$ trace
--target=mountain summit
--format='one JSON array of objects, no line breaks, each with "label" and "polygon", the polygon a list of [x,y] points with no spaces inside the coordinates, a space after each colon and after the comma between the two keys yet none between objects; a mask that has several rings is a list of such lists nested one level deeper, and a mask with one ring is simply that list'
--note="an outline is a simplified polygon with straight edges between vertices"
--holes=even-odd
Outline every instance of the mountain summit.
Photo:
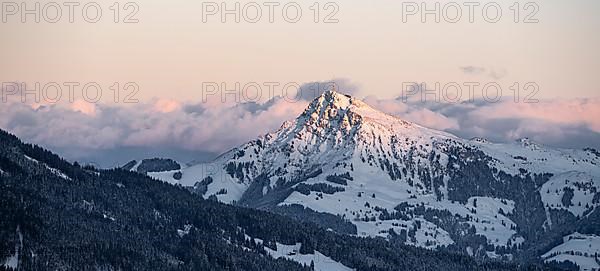
[{"label": "mountain summit", "polygon": [[337,126],[344,130],[351,130],[351,128],[361,124],[365,121],[369,121],[378,122],[383,125],[398,124],[409,126],[411,124],[398,118],[384,113],[374,109],[362,101],[345,94],[342,94],[335,91],[327,91],[313,100],[303,113],[298,117],[297,122],[311,126],[314,125],[325,127],[332,127]]},{"label": "mountain summit", "polygon": [[450,247],[477,257],[502,259],[541,256],[540,252],[563,240],[563,233],[600,234],[600,228],[591,226],[600,221],[600,157],[594,149],[574,150],[549,148],[527,140],[506,144],[491,143],[486,140],[465,140],[445,132],[427,128],[381,112],[350,96],[329,90],[313,100],[299,117],[282,125],[280,129],[225,153],[212,162],[182,169],[178,180],[173,178],[173,172],[149,173],[154,177],[189,187],[205,198],[283,213],[299,219],[314,222],[336,231],[367,236],[380,236],[390,240],[431,249]]}]

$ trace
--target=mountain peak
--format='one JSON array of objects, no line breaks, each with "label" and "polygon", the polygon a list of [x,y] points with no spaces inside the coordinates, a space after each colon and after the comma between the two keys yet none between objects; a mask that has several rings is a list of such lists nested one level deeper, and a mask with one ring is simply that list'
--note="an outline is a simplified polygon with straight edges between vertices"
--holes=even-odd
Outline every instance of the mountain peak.
[{"label": "mountain peak", "polygon": [[305,110],[298,118],[297,120],[305,125],[312,126],[314,125],[323,127],[328,126],[328,127],[341,125],[344,124],[349,127],[353,114],[350,113],[352,105],[357,105],[358,100],[355,99],[348,95],[342,94],[334,90],[329,90],[324,92],[313,100]]},{"label": "mountain peak", "polygon": [[402,120],[396,116],[390,115],[373,108],[361,100],[346,94],[338,92],[335,89],[326,91],[312,101],[302,114],[297,118],[297,122],[303,125],[336,128],[340,128],[347,131],[365,122],[382,125],[388,128],[399,125],[405,128],[412,126],[412,123]]},{"label": "mountain peak", "polygon": [[321,95],[314,99],[311,105],[317,105],[317,104],[326,106],[330,106],[338,108],[347,108],[355,99],[349,95],[340,93],[335,90],[328,90],[322,93]]},{"label": "mountain peak", "polygon": [[350,110],[352,108],[367,108],[373,111],[377,111],[366,104],[359,99],[355,98],[350,95],[338,92],[334,89],[325,91],[319,96],[314,99],[310,104],[305,111],[305,114],[311,114],[315,112],[321,113],[321,112],[334,110],[335,111],[341,110],[346,111]]}]

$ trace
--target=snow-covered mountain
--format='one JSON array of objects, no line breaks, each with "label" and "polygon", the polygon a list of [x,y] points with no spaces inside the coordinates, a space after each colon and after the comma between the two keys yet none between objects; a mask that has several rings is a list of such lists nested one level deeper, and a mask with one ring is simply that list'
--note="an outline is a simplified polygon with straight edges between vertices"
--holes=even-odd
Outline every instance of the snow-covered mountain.
[{"label": "snow-covered mountain", "polygon": [[284,213],[337,229],[333,224],[351,222],[355,228],[349,232],[361,236],[378,236],[426,248],[454,247],[473,256],[509,260],[516,258],[536,259],[559,244],[565,235],[575,233],[600,234],[600,153],[594,149],[572,150],[548,148],[525,138],[510,144],[496,144],[480,138],[465,140],[448,133],[427,128],[375,110],[360,100],[330,90],[312,101],[305,111],[293,121],[284,123],[280,129],[225,153],[212,162],[182,169],[177,179],[173,177],[178,170],[148,174],[171,183],[187,186],[206,198],[211,197],[226,202]]}]

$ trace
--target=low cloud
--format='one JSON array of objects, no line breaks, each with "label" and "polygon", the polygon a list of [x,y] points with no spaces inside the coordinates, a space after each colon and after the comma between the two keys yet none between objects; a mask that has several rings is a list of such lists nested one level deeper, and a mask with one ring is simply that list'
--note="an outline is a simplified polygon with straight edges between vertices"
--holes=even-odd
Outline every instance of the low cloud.
[{"label": "low cloud", "polygon": [[481,75],[489,77],[493,79],[498,80],[503,78],[507,76],[508,73],[506,69],[502,68],[488,68],[477,66],[461,66],[463,67],[459,67],[459,68],[464,74],[481,76]]},{"label": "low cloud", "polygon": [[[70,104],[40,104],[35,106],[15,100],[0,105],[0,128],[10,131],[25,140],[66,154],[67,158],[88,161],[97,157],[99,153],[109,153],[114,160],[116,150],[136,150],[129,153],[123,151],[122,159],[141,154],[159,154],[171,149],[170,154],[184,153],[183,159],[189,159],[194,154],[218,154],[268,132],[276,130],[284,121],[296,118],[305,108],[314,96],[299,92],[295,101],[277,97],[262,103],[253,102],[217,105],[213,104],[182,102],[172,100],[158,99],[131,105],[114,106],[76,101]],[[542,100],[535,104],[515,103],[510,99],[496,103],[489,103],[479,100],[455,104],[435,103],[424,103],[409,100],[405,102],[400,99],[380,99],[370,95],[363,100],[377,109],[424,126],[453,133],[463,138],[484,137],[496,142],[508,142],[523,137],[529,137],[541,143],[553,146],[575,148],[592,147],[600,149],[600,98]],[[335,80],[340,92],[358,94],[358,87],[346,80]],[[307,87],[315,83],[309,83],[302,86]]]},{"label": "low cloud", "polygon": [[490,103],[480,100],[456,104],[440,103],[424,103],[412,101],[404,102],[400,99],[390,100],[378,100],[368,96],[365,101],[374,107],[383,111],[431,128],[447,131],[464,138],[479,137],[484,137],[496,142],[508,142],[524,137],[528,137],[543,144],[560,147],[579,148],[588,147],[600,147],[600,114],[600,98],[586,98],[542,100],[538,103],[516,103],[509,99],[495,103]]},{"label": "low cloud", "polygon": [[[230,106],[204,108],[203,104],[186,104],[165,100],[158,100],[127,106],[113,106],[98,104],[90,104],[80,100],[70,104],[58,104],[35,108],[30,105],[17,102],[3,104],[0,108],[0,128],[10,131],[28,142],[36,143],[54,150],[60,150],[75,156],[67,158],[86,160],[85,153],[102,152],[121,148],[178,149],[186,152],[195,151],[209,153],[219,153],[265,133],[276,129],[286,120],[294,118],[302,112],[308,103],[304,101],[293,103],[277,97],[263,104],[247,103]],[[106,161],[95,161],[101,164]]]},{"label": "low cloud", "polygon": [[71,109],[76,112],[79,112],[88,115],[92,116],[96,115],[96,104],[87,102],[83,100],[79,99],[79,100],[74,101],[72,105],[71,104]]}]

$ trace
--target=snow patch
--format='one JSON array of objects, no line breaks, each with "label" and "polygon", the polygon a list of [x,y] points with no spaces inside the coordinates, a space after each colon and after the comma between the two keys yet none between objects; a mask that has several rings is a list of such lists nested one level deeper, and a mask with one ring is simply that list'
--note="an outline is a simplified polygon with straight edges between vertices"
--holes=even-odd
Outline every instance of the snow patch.
[{"label": "snow patch", "polygon": [[19,238],[19,242],[15,247],[15,254],[7,258],[2,265],[3,266],[7,268],[11,268],[15,270],[18,270],[19,264],[19,253],[23,246],[23,237],[20,231],[20,229],[18,225],[17,227],[17,234]]},{"label": "snow patch", "polygon": [[194,225],[186,224],[183,229],[178,229],[177,232],[178,236],[181,238],[185,236],[186,235],[188,235],[193,226]]},{"label": "snow patch", "polygon": [[59,170],[48,166],[44,164],[44,166],[54,174],[66,180],[73,180],[65,174]]},{"label": "snow patch", "polygon": [[113,221],[113,222],[117,220],[114,218],[114,217],[107,213],[103,213],[103,218],[106,219]]}]

